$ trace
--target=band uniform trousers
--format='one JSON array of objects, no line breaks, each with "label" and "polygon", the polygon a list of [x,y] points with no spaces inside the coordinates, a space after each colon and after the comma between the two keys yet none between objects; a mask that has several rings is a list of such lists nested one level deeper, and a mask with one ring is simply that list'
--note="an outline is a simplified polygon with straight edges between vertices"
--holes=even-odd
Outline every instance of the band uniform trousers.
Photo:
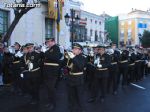
[{"label": "band uniform trousers", "polygon": [[[99,98],[104,98],[106,94],[108,79],[109,75],[109,71],[107,70],[96,70],[95,75],[95,85],[96,83],[95,89],[96,91],[94,96],[96,96],[97,98],[101,97]],[[99,88],[101,89],[98,89]]]},{"label": "band uniform trousers", "polygon": [[84,75],[75,76],[73,75],[68,75],[67,78],[67,83],[66,81],[68,92],[68,99],[70,104],[69,105],[70,110],[73,110],[73,108],[77,101],[79,104],[79,106],[81,110],[83,109],[84,111],[85,107],[85,103],[84,100],[85,102],[84,91]]},{"label": "band uniform trousers", "polygon": [[49,66],[45,65],[43,68],[44,81],[47,89],[48,91],[48,96],[50,104],[54,105],[55,107],[56,103],[56,86],[59,75],[60,72],[58,71],[60,70],[59,67],[60,66]]},{"label": "band uniform trousers", "polygon": [[[109,93],[110,89],[112,89],[114,93],[115,91],[117,91],[117,77],[118,77],[118,73],[119,71],[118,71],[118,65],[117,64],[112,65],[109,70],[108,87],[107,87],[107,92]],[[111,86],[111,85],[113,85]],[[112,87],[112,88],[111,88]]]},{"label": "band uniform trousers", "polygon": [[33,71],[31,71],[26,73],[25,75],[29,75],[27,76],[26,77],[25,81],[26,79],[26,83],[27,89],[29,93],[32,97],[32,100],[35,101],[39,101],[40,100],[39,95],[40,83],[41,85],[40,80],[41,79],[40,75],[41,77],[40,73],[40,69],[36,71],[31,72]]},{"label": "band uniform trousers", "polygon": [[119,73],[117,81],[117,85],[119,85],[121,76],[122,74],[122,86],[127,85],[128,69],[128,62],[124,62],[126,63],[120,63],[119,66]]}]

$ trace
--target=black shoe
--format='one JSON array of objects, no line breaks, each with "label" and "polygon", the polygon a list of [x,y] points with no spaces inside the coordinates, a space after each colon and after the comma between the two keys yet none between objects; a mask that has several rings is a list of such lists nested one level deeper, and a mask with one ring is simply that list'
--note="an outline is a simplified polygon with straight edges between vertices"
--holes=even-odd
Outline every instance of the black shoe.
[{"label": "black shoe", "polygon": [[102,103],[104,103],[104,98],[101,98],[100,101]]},{"label": "black shoe", "polygon": [[113,95],[117,95],[117,91],[115,91],[114,90]]},{"label": "black shoe", "polygon": [[88,112],[85,110],[81,110],[81,112]]},{"label": "black shoe", "polygon": [[89,98],[87,102],[90,103],[95,102],[95,98],[90,98],[90,100]]},{"label": "black shoe", "polygon": [[52,104],[48,104],[44,106],[48,109],[45,110],[52,111],[55,109],[55,106]]},{"label": "black shoe", "polygon": [[29,103],[32,105],[34,105],[39,104],[37,103],[39,102],[34,100]]}]

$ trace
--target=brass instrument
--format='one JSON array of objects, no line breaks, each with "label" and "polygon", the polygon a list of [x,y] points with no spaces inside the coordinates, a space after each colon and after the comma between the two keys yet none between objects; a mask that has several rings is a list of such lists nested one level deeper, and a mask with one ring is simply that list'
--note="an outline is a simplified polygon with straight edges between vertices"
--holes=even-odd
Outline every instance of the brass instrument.
[{"label": "brass instrument", "polygon": [[41,51],[45,53],[48,49],[49,50],[50,49],[46,46],[42,46]]},{"label": "brass instrument", "polygon": [[72,68],[73,67],[73,63],[71,63],[71,59],[72,59],[76,56],[71,52],[65,52],[64,55],[67,60],[67,65],[65,65],[69,68]]}]

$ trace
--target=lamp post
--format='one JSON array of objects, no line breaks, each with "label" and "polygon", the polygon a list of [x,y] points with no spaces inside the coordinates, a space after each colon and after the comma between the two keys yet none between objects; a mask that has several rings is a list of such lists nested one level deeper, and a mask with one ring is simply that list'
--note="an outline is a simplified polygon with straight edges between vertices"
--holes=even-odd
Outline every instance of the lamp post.
[{"label": "lamp post", "polygon": [[80,19],[78,15],[77,16],[74,9],[71,9],[70,12],[70,16],[67,12],[65,16],[64,15],[65,19],[65,22],[67,26],[70,26],[71,38],[71,44],[73,48],[73,46],[74,39],[73,35],[75,31],[75,25],[79,25],[79,21]]}]

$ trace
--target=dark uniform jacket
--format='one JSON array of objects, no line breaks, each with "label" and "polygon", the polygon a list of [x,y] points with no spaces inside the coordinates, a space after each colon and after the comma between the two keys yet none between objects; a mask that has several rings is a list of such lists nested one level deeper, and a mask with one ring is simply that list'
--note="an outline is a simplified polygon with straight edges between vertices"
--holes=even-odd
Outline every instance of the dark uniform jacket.
[{"label": "dark uniform jacket", "polygon": [[97,56],[100,57],[100,63],[102,66],[102,68],[97,68],[96,66],[96,74],[95,72],[96,77],[108,77],[109,74],[108,71],[109,68],[111,63],[111,59],[110,55],[109,55],[105,53],[106,54],[100,55]]},{"label": "dark uniform jacket", "polygon": [[117,69],[118,63],[120,60],[120,52],[116,50],[115,50],[113,54],[109,55],[111,56],[111,65],[110,69],[114,71]]},{"label": "dark uniform jacket", "polygon": [[17,50],[16,49],[15,54],[12,54],[13,56],[12,62],[13,66],[13,70],[18,71],[20,71],[20,65],[21,57],[14,56],[19,52],[21,51]]},{"label": "dark uniform jacket", "polygon": [[120,64],[121,69],[122,67],[125,68],[123,67],[127,68],[128,66],[129,52],[128,50],[123,50],[121,55]]},{"label": "dark uniform jacket", "polygon": [[71,60],[70,59],[69,68],[69,74],[67,78],[67,81],[69,85],[79,85],[84,83],[84,69],[87,63],[87,61],[85,57],[81,54],[76,56]]},{"label": "dark uniform jacket", "polygon": [[56,45],[53,46],[48,50],[45,52],[44,57],[44,61],[43,59],[44,63],[44,69],[43,67],[44,72],[44,75],[59,75],[60,71],[59,73],[60,67],[59,67],[61,56],[62,58],[62,55],[60,51],[60,48]]},{"label": "dark uniform jacket", "polygon": [[39,68],[41,64],[41,58],[40,53],[39,53],[35,51],[34,51],[30,53],[27,53],[26,57],[26,61],[28,61],[29,60],[32,64],[33,62],[33,69],[32,70]]},{"label": "dark uniform jacket", "polygon": [[131,55],[129,57],[129,63],[130,65],[134,64],[134,63],[136,59],[136,54],[135,53],[131,53]]}]

